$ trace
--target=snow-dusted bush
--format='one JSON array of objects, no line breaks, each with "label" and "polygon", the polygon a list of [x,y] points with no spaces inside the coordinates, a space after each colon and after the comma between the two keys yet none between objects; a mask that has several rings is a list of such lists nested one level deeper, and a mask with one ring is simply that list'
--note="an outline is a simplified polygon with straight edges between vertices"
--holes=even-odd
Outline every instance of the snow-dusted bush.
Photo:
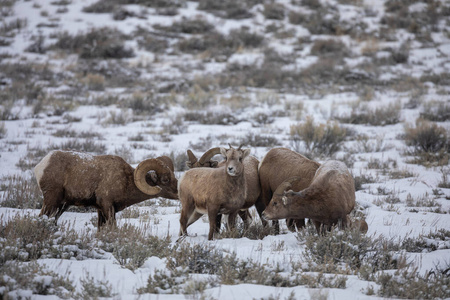
[{"label": "snow-dusted bush", "polygon": [[3,250],[0,254],[0,262],[4,263],[10,260],[28,261],[43,258],[61,258],[66,259],[75,258],[80,260],[88,258],[98,258],[102,257],[102,250],[98,251],[93,248],[92,236],[89,234],[80,235],[66,223],[56,226],[53,219],[41,218],[31,216],[17,214],[0,225],[0,246]]},{"label": "snow-dusted bush", "polygon": [[[312,271],[316,271],[330,273],[339,273],[344,274],[351,273],[360,274],[361,278],[378,271],[398,268],[401,258],[395,259],[392,247],[383,237],[374,238],[366,235],[357,230],[339,230],[335,229],[323,235],[316,235],[311,225],[306,228],[298,233],[298,240],[306,245],[306,250],[305,255],[308,268]],[[371,269],[367,274],[367,268]]]},{"label": "snow-dusted bush", "polygon": [[312,116],[308,116],[304,123],[299,123],[290,127],[290,136],[294,146],[299,149],[295,151],[302,153],[306,151],[309,155],[323,155],[330,156],[339,150],[342,144],[350,133],[347,129],[342,126],[337,122],[329,122],[326,124],[316,124]]},{"label": "snow-dusted bush", "polygon": [[449,287],[450,283],[450,278],[448,275],[448,269],[445,271],[436,269],[426,272],[426,274],[422,274],[415,268],[406,268],[404,269],[398,270],[394,273],[390,272],[384,272],[375,275],[375,282],[380,285],[380,287],[377,294],[382,297],[392,298],[417,299],[445,299],[450,297],[450,291]]},{"label": "snow-dusted bush", "polygon": [[0,191],[4,192],[2,193],[0,199],[0,206],[5,207],[17,208],[24,209],[40,209],[42,206],[43,198],[34,176],[20,176],[16,175],[14,176],[4,176],[1,180]]},{"label": "snow-dusted bush", "polygon": [[434,123],[421,119],[417,119],[415,128],[408,124],[405,125],[405,143],[413,149],[406,152],[418,157],[413,162],[424,164],[431,164],[446,165],[449,158],[450,144],[449,133],[445,128]]},{"label": "snow-dusted bush", "polygon": [[167,48],[169,47],[169,43],[167,39],[156,37],[148,30],[146,28],[139,26],[137,26],[137,27],[133,33],[134,40],[135,39],[136,39],[139,47],[148,51],[156,53],[164,53]]},{"label": "snow-dusted bush", "polygon": [[115,227],[108,227],[97,233],[97,238],[102,242],[98,244],[100,248],[108,252],[112,252],[119,264],[131,270],[135,270],[141,266],[147,258],[152,256],[165,257],[170,250],[170,238],[168,237],[165,239],[150,235],[147,234],[148,227],[138,228],[129,224],[125,224],[119,228]]},{"label": "snow-dusted bush", "polygon": [[273,135],[268,135],[254,134],[253,132],[249,132],[239,140],[239,144],[245,145],[250,147],[265,147],[272,148],[277,146],[281,146],[283,144]]},{"label": "snow-dusted bush", "polygon": [[5,124],[4,122],[0,122],[0,139],[4,139],[2,138],[6,137],[7,133],[7,128],[6,130]]},{"label": "snow-dusted bush", "polygon": [[212,13],[217,16],[224,18],[231,19],[243,19],[250,18],[254,15],[248,10],[258,1],[251,2],[253,1],[244,1],[228,0],[218,1],[200,0],[197,9],[207,11]]},{"label": "snow-dusted bush", "polygon": [[337,57],[341,58],[350,56],[351,52],[343,42],[339,40],[331,39],[322,40],[324,39],[317,39],[314,43],[311,49],[311,55],[315,55],[323,57]]},{"label": "snow-dusted bush", "polygon": [[423,109],[421,110],[420,117],[427,120],[437,122],[442,122],[449,121],[450,119],[450,104],[446,102],[442,101],[428,101],[430,102],[425,102],[423,105]]},{"label": "snow-dusted bush", "polygon": [[188,122],[193,122],[195,121],[201,124],[210,125],[216,124],[219,125],[232,125],[236,124],[241,121],[235,117],[235,115],[230,113],[221,111],[216,112],[186,112],[184,116],[184,120]]},{"label": "snow-dusted bush", "polygon": [[263,15],[264,15],[266,19],[279,20],[283,20],[285,16],[285,9],[283,5],[279,3],[268,3],[264,5]]},{"label": "snow-dusted bush", "polygon": [[108,280],[100,280],[94,277],[95,276],[90,276],[88,272],[86,272],[86,279],[80,279],[82,289],[81,293],[77,293],[77,298],[84,299],[99,299],[99,297],[113,297],[117,294],[113,292],[113,287]]},{"label": "snow-dusted bush", "polygon": [[194,34],[200,34],[209,32],[213,30],[214,26],[209,22],[205,19],[200,17],[196,17],[194,18],[184,18],[180,21],[176,21],[170,26],[154,25],[155,28],[159,30],[177,33]]},{"label": "snow-dusted bush", "polygon": [[59,33],[56,43],[51,46],[51,49],[57,49],[78,54],[80,58],[89,59],[97,58],[110,59],[115,59],[133,57],[135,52],[131,49],[124,46],[124,42],[127,38],[126,36],[116,29],[112,29],[107,27],[101,28],[94,28],[85,33],[80,33],[74,36],[66,32]]},{"label": "snow-dusted bush", "polygon": [[357,102],[354,106],[350,114],[346,115],[341,115],[333,117],[343,123],[358,124],[367,124],[375,126],[382,126],[396,124],[400,122],[401,110],[401,104],[391,103],[382,107],[371,108],[368,104],[361,102]]},{"label": "snow-dusted bush", "polygon": [[75,289],[72,283],[66,278],[46,269],[46,268],[35,262],[29,263],[24,263],[17,261],[9,261],[4,264],[0,264],[0,291],[0,296],[4,299],[28,299],[32,298],[32,295],[54,295],[62,299],[68,299],[74,296]]}]

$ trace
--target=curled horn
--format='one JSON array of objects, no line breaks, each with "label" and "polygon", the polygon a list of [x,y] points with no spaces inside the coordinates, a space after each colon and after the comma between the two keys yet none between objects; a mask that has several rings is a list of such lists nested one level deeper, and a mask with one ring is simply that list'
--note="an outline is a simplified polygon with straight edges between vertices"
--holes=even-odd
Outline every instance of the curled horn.
[{"label": "curled horn", "polygon": [[188,149],[187,151],[188,161],[187,160],[186,165],[188,168],[192,168],[197,162],[197,158],[196,157],[191,150]]},{"label": "curled horn", "polygon": [[279,196],[283,195],[283,192],[287,190],[292,188],[292,184],[296,181],[299,181],[301,178],[297,176],[293,177],[292,177],[286,180],[279,185],[274,193],[274,195],[279,195]]},{"label": "curled horn", "polygon": [[202,165],[207,161],[211,160],[212,157],[216,155],[221,153],[219,147],[215,147],[210,149],[202,155],[202,156],[198,161],[200,165]]},{"label": "curled horn", "polygon": [[136,168],[134,172],[134,181],[139,190],[146,194],[150,195],[154,195],[158,194],[162,189],[158,186],[152,186],[147,183],[146,179],[146,175],[150,170],[154,170],[158,176],[166,172],[170,172],[169,168],[161,161],[157,159],[148,159],[141,162]]}]

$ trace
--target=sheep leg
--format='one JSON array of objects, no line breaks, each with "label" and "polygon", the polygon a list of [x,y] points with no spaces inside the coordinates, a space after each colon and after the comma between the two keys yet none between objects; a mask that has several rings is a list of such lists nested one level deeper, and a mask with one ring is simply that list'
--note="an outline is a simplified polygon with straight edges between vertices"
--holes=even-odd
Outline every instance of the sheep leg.
[{"label": "sheep leg", "polygon": [[[187,227],[194,222],[196,222],[192,219],[196,218],[191,218],[195,211],[194,205],[190,204],[188,204],[182,206],[182,209],[180,217],[180,229],[179,236],[186,235],[187,235]],[[193,220],[190,224],[189,221],[189,220]]]},{"label": "sheep leg", "polygon": [[196,221],[201,217],[204,215],[200,213],[199,213],[195,211],[194,212],[190,217],[187,223],[186,228],[190,226],[190,225]]},{"label": "sheep leg", "polygon": [[[44,199],[43,202],[43,206],[41,209],[39,216],[47,215],[50,218],[55,217],[64,205],[63,206],[64,196],[63,198],[64,193],[62,189],[59,190],[55,189],[54,190],[50,189],[43,192]],[[57,221],[57,218],[55,218],[55,225]]]},{"label": "sheep leg", "polygon": [[106,206],[108,207],[104,207],[100,209],[102,217],[101,215],[101,218],[99,213],[98,229],[99,227],[106,224],[109,226],[115,226],[116,224],[115,215],[115,211],[113,206],[111,205]]},{"label": "sheep leg", "polygon": [[251,218],[251,217],[248,210],[240,210],[238,213],[242,220],[244,224],[244,229],[248,229]]},{"label": "sheep leg", "polygon": [[208,215],[210,228],[208,238],[208,240],[212,240],[215,232],[216,232],[217,225],[216,222],[219,209],[214,207],[209,207],[208,210]]},{"label": "sheep leg", "polygon": [[57,211],[55,215],[55,224],[59,218],[63,213],[64,212],[68,209],[70,205],[67,205],[67,203],[63,203],[57,210]]},{"label": "sheep leg", "polygon": [[268,223],[262,216],[263,211],[265,210],[266,206],[263,202],[261,198],[262,197],[258,197],[257,201],[255,202],[255,206],[261,221],[263,226],[267,226],[268,224]]},{"label": "sheep leg", "polygon": [[305,227],[305,219],[286,219],[287,226],[290,231],[294,232],[297,230],[295,229],[300,229],[304,227]]},{"label": "sheep leg", "polygon": [[221,226],[222,214],[218,214],[216,218],[216,232],[219,233],[220,231]]},{"label": "sheep leg", "polygon": [[275,234],[279,234],[280,232],[280,228],[279,221],[277,220],[272,220],[272,227],[274,228],[275,232]]},{"label": "sheep leg", "polygon": [[233,230],[236,226],[236,222],[237,212],[233,212],[228,215],[227,227],[229,227],[226,229],[230,230]]},{"label": "sheep leg", "polygon": [[106,223],[106,220],[104,215],[101,209],[99,209],[97,210],[98,216],[98,220],[97,227],[100,228]]}]

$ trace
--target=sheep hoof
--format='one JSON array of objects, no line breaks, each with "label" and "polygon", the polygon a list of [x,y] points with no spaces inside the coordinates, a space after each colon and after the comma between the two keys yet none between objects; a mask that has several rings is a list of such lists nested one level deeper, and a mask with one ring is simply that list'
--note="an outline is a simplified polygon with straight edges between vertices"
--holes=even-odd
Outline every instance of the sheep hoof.
[{"label": "sheep hoof", "polygon": [[188,235],[183,235],[179,237],[176,241],[176,243],[179,243],[185,240],[187,236]]}]

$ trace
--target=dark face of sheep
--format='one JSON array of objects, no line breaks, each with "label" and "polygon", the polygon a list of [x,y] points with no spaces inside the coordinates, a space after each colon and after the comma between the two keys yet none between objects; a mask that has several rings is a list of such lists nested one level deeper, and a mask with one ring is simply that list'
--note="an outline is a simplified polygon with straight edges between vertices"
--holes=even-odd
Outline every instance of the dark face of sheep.
[{"label": "dark face of sheep", "polygon": [[277,189],[274,193],[272,198],[269,204],[266,208],[263,213],[263,217],[266,219],[271,220],[283,219],[288,217],[295,192],[291,191],[291,183],[287,182],[283,182]]},{"label": "dark face of sheep", "polygon": [[228,175],[234,177],[243,174],[244,168],[243,160],[250,154],[250,149],[247,149],[241,150],[241,146],[237,149],[230,147],[230,149],[220,148],[220,153],[224,156],[225,160],[225,169]]}]

